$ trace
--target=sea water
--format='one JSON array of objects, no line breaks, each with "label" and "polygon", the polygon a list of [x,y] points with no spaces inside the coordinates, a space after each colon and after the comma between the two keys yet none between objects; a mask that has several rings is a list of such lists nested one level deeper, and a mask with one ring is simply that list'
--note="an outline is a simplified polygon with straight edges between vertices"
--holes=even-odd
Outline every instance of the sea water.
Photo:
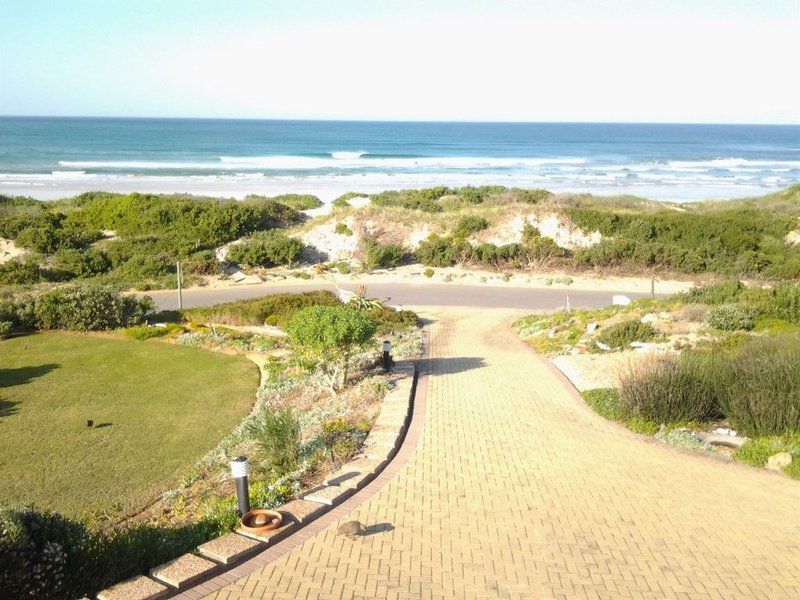
[{"label": "sea water", "polygon": [[725,199],[765,194],[800,182],[800,126],[553,123],[366,122],[249,120],[0,117],[0,194],[19,194],[42,198],[59,198],[90,190],[157,192],[185,192],[238,197],[248,194],[313,193],[328,201],[346,191],[369,193],[385,190],[429,186],[498,185],[601,194],[629,194],[665,200]]}]

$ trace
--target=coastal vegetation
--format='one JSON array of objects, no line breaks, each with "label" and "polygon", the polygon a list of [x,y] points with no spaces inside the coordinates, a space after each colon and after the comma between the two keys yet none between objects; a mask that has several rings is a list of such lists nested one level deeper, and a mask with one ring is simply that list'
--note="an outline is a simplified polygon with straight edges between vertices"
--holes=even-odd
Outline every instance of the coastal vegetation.
[{"label": "coastal vegetation", "polygon": [[734,431],[748,440],[729,453],[734,458],[763,468],[771,455],[786,451],[793,459],[784,471],[790,476],[800,476],[800,386],[800,282],[785,282],[772,286],[748,286],[736,279],[693,289],[665,300],[640,300],[629,305],[525,317],[515,324],[519,332],[536,349],[551,358],[580,384],[585,402],[604,417],[621,423],[636,432],[659,436],[665,442],[708,451],[714,448],[705,441],[712,430]]}]

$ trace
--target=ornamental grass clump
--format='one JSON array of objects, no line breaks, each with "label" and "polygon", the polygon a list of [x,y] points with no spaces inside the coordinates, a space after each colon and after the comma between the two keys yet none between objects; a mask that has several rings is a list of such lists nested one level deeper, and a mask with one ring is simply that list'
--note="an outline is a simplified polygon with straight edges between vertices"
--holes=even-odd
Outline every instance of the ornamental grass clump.
[{"label": "ornamental grass clump", "polygon": [[783,335],[775,337],[754,338],[743,345],[735,352],[730,361],[730,378],[721,390],[720,397],[722,408],[732,425],[749,436],[775,435],[800,430],[800,337],[796,335]]},{"label": "ornamental grass clump", "polygon": [[729,367],[719,354],[698,351],[674,355],[656,356],[631,365],[621,379],[619,393],[623,410],[630,416],[640,416],[656,422],[667,423],[690,421],[706,421],[721,416],[719,403],[720,385],[729,379]]}]

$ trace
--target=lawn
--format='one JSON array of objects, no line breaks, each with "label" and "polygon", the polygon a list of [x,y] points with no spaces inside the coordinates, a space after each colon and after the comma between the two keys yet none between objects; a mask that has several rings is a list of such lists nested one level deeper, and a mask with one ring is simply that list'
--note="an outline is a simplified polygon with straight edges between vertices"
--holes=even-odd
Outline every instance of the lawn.
[{"label": "lawn", "polygon": [[[145,342],[69,333],[53,332],[20,336],[0,343],[0,503],[31,504],[77,517],[89,511],[112,510],[127,513],[142,507],[178,481],[194,462],[210,450],[249,412],[258,383],[258,369],[246,359],[152,341]],[[89,419],[95,421],[92,428],[86,427]]]}]

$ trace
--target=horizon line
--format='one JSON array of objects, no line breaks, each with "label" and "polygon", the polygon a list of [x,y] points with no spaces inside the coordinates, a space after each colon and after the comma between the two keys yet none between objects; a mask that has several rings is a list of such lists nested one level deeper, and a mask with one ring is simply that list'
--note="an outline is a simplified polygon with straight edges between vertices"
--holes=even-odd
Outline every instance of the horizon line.
[{"label": "horizon line", "polygon": [[622,121],[600,120],[596,121],[586,120],[494,120],[420,119],[389,119],[324,117],[237,117],[185,116],[102,115],[62,115],[0,114],[0,118],[35,119],[84,119],[159,120],[235,121],[312,122],[367,123],[402,123],[419,124],[423,123],[438,124],[450,123],[455,124],[547,124],[622,125],[696,125],[737,126],[779,126],[800,127],[800,121],[794,122],[736,122],[714,121]]}]

